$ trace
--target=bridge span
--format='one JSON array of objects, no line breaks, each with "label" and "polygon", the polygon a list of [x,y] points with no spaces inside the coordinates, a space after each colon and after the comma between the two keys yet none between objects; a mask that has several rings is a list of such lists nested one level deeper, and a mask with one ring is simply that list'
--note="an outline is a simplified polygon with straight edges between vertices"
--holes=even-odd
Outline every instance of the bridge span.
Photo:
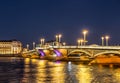
[{"label": "bridge span", "polygon": [[107,54],[114,55],[118,55],[119,57],[120,53],[120,46],[48,46],[44,47],[36,47],[36,49],[39,53],[39,50],[43,50],[44,51],[42,52],[47,52],[46,56],[48,54],[51,53],[51,52],[54,53],[58,54],[62,56],[66,56],[73,53],[79,53],[77,54],[82,53],[84,53],[84,55],[88,55],[90,57],[95,57],[101,55],[109,55]]},{"label": "bridge span", "polygon": [[[43,47],[37,47],[33,50],[30,50],[28,51],[22,53],[26,55],[31,55],[29,56],[34,57],[33,55],[37,55],[39,57],[37,58],[45,57],[46,59],[50,59],[52,55],[52,58],[58,58],[57,60],[61,60],[60,59],[58,59],[62,57],[61,61],[62,60],[70,60],[71,57],[71,59],[76,61],[76,58],[77,59],[81,61],[87,61],[89,62],[90,60],[90,64],[95,63],[103,63],[101,64],[108,63],[118,63],[116,64],[120,63],[120,46],[45,46]],[[76,57],[76,55],[80,55],[77,58]],[[75,54],[75,58],[73,58],[74,56]]]}]

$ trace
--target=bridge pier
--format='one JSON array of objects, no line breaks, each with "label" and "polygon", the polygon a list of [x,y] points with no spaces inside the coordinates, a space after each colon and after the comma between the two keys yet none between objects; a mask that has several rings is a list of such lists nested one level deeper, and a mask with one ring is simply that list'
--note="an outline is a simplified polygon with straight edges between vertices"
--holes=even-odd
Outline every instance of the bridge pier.
[{"label": "bridge pier", "polygon": [[109,67],[112,68],[113,68],[113,64],[109,64]]},{"label": "bridge pier", "polygon": [[68,53],[67,51],[69,51],[67,49],[63,49],[59,48],[60,49],[55,49],[57,50],[62,54],[60,55],[66,57]]},{"label": "bridge pier", "polygon": [[[115,55],[119,56],[118,55],[120,56],[120,45],[119,47],[109,46],[78,46],[80,47],[74,46],[49,46],[51,47],[42,48],[43,52],[45,53],[45,56],[49,56],[50,54],[50,56],[55,55],[56,56],[58,52],[60,55],[60,56],[65,57],[69,56],[67,55],[74,53],[72,54],[76,53],[77,55],[77,53],[83,56],[88,56],[90,60],[91,59],[95,59],[96,58],[96,59],[98,62],[98,63],[102,61],[100,60],[98,60],[96,57],[98,57],[100,59],[99,57],[100,56],[102,56],[103,57],[102,62],[104,60],[106,62],[108,62],[106,59],[103,58],[107,58],[103,56],[105,55],[106,56],[117,56]],[[111,63],[112,61],[115,62],[120,63],[120,61],[118,60],[113,61],[113,59],[112,58]],[[39,46],[37,49],[36,47],[37,50],[41,49]],[[108,57],[109,62],[110,61],[110,58]],[[113,65],[109,66],[112,67],[112,66]]]}]

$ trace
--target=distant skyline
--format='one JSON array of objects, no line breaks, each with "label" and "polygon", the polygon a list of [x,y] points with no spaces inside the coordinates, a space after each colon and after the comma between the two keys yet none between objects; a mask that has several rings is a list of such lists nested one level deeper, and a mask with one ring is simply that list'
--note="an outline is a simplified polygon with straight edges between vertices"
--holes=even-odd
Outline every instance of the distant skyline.
[{"label": "distant skyline", "polygon": [[101,36],[107,35],[111,35],[110,36],[109,44],[114,45],[120,44],[120,0],[2,0],[0,3],[0,40],[6,40],[15,39],[20,40],[23,44],[25,47],[27,43],[28,44],[32,45],[32,42],[40,43],[40,38],[44,37],[46,41],[53,40],[55,40],[55,35],[59,33],[63,35],[62,40],[70,44],[77,44],[77,39],[83,37],[82,32],[83,29],[88,29],[88,33],[87,38],[89,44],[101,44]]}]

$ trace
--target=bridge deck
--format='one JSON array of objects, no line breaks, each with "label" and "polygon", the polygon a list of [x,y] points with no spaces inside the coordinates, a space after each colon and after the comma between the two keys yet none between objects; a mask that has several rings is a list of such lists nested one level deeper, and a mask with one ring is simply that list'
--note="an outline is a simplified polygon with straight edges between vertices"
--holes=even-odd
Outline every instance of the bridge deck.
[{"label": "bridge deck", "polygon": [[46,47],[40,48],[42,47],[36,47],[36,49],[43,49],[56,48],[60,48],[71,49],[69,48],[74,49],[80,49],[78,48],[83,49],[95,49],[108,50],[120,50],[120,46],[49,46],[51,47]]}]

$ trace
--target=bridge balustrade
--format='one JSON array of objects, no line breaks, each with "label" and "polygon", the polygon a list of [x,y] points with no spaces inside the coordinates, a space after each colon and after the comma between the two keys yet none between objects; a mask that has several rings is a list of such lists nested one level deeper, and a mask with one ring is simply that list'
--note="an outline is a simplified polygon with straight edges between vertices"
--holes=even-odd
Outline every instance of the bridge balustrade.
[{"label": "bridge balustrade", "polygon": [[115,50],[113,49],[118,50],[120,49],[120,46],[52,46],[52,48],[67,48],[65,49],[69,48],[67,49],[72,48],[77,48],[90,49],[107,49],[105,50],[109,49],[113,50],[111,49]]}]

